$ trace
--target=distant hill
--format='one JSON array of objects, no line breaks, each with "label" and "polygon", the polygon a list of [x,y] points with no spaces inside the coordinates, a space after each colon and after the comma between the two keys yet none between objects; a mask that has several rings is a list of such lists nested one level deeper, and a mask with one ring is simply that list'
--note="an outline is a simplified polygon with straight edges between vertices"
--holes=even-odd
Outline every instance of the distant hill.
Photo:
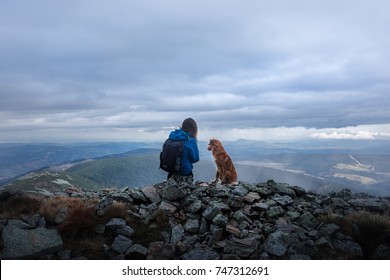
[{"label": "distant hill", "polygon": [[144,148],[156,148],[161,146],[157,143],[129,142],[117,142],[113,143],[82,143],[70,144],[34,143],[0,143],[0,185],[6,183],[14,178],[30,172],[62,163],[111,155],[120,154],[134,150]]},{"label": "distant hill", "polygon": [[144,155],[132,155],[124,157],[114,158],[105,158],[88,162],[74,166],[63,172],[68,175],[81,187],[97,189],[104,187],[114,187],[118,188],[143,186],[151,184],[155,184],[166,179],[166,174],[162,171],[158,169],[159,165],[159,157],[155,154],[148,154]]},{"label": "distant hill", "polygon": [[166,173],[158,169],[159,163],[158,151],[153,149],[141,149],[121,154],[111,155],[99,158],[84,160],[61,164],[43,169],[37,172],[31,172],[12,181],[8,186],[31,190],[44,188],[53,191],[60,191],[65,187],[73,186],[85,189],[98,190],[104,188],[112,188],[137,187],[156,183],[166,178]]}]

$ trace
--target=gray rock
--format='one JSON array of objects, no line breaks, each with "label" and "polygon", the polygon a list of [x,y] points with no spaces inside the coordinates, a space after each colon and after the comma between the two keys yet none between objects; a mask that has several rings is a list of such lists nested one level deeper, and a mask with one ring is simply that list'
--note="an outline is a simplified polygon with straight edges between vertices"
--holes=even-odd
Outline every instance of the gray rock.
[{"label": "gray rock", "polygon": [[218,207],[211,205],[209,206],[208,206],[202,214],[202,216],[208,220],[212,220],[220,211],[220,209]]},{"label": "gray rock", "polygon": [[108,208],[112,206],[113,201],[112,199],[105,196],[104,198],[100,200],[96,207],[96,214],[99,216],[103,216],[106,212]]},{"label": "gray rock", "polygon": [[273,188],[277,186],[277,183],[272,179],[268,180],[267,179],[266,186],[267,186],[271,188]]},{"label": "gray rock", "polygon": [[290,186],[286,184],[282,184],[274,183],[276,182],[269,184],[267,181],[267,184],[273,192],[274,192],[281,195],[288,195],[293,198],[296,198],[296,194],[294,190],[289,187]]},{"label": "gray rock", "polygon": [[248,194],[248,190],[242,186],[238,186],[234,188],[232,192],[233,195],[235,195],[243,197],[247,194]]},{"label": "gray rock", "polygon": [[229,212],[231,211],[230,207],[226,204],[222,202],[214,201],[210,201],[209,204],[209,206],[215,207],[219,208],[222,212]]},{"label": "gray rock", "polygon": [[118,202],[127,203],[131,203],[135,200],[127,193],[123,193],[120,192],[116,193],[111,193],[107,195],[110,198]]},{"label": "gray rock", "polygon": [[259,201],[261,198],[259,194],[255,192],[249,192],[246,196],[245,194],[244,200],[248,203],[252,204],[256,201]]},{"label": "gray rock", "polygon": [[266,252],[275,256],[282,256],[286,253],[288,245],[289,245],[288,239],[288,235],[285,233],[278,231],[273,233],[268,236],[264,243],[264,249]]},{"label": "gray rock", "polygon": [[193,202],[188,206],[186,207],[186,211],[190,213],[195,213],[199,212],[202,208],[202,202],[199,200],[197,200]]},{"label": "gray rock", "polygon": [[125,225],[125,226],[118,229],[116,230],[117,234],[122,235],[128,237],[130,237],[134,235],[135,231],[131,226],[127,225]]},{"label": "gray rock", "polygon": [[[40,216],[42,215],[37,214],[32,216],[31,216],[24,219],[23,220],[27,223],[34,228],[38,227],[39,225],[40,227],[40,222],[42,218],[44,221],[44,217]],[[44,222],[45,222],[43,226],[47,225],[46,224],[45,220]]]},{"label": "gray rock", "polygon": [[178,189],[187,189],[185,190],[195,189],[195,185],[193,181],[193,177],[191,176],[187,176],[175,175],[175,174],[169,179],[168,180],[168,184],[175,185],[176,185],[180,188]]},{"label": "gray rock", "polygon": [[[267,205],[267,209],[272,208],[270,207],[278,206],[278,203],[272,199],[267,199],[264,203]],[[257,205],[256,203],[255,205]]]},{"label": "gray rock", "polygon": [[220,260],[220,257],[218,253],[210,248],[206,247],[198,247],[191,250],[185,254],[180,258],[183,260]]},{"label": "gray rock", "polygon": [[280,205],[283,206],[285,206],[293,204],[294,201],[293,200],[290,196],[286,195],[284,195],[282,196],[277,194],[271,198],[275,201]]},{"label": "gray rock", "polygon": [[239,223],[243,221],[247,221],[248,223],[252,223],[251,219],[246,216],[248,215],[246,215],[241,211],[236,211],[233,216],[233,219]]},{"label": "gray rock", "polygon": [[232,234],[236,236],[237,237],[239,237],[241,232],[239,228],[236,227],[231,225],[227,225],[225,229],[226,229],[227,232]]},{"label": "gray rock", "polygon": [[296,220],[297,224],[301,226],[305,226],[313,229],[317,227],[320,223],[310,212],[305,212]]},{"label": "gray rock", "polygon": [[123,255],[133,244],[133,241],[122,235],[118,235],[114,240],[111,246],[111,249]]},{"label": "gray rock", "polygon": [[213,224],[213,225],[210,226],[210,228],[212,236],[210,241],[212,242],[219,241],[223,240],[224,234],[224,228],[218,226]]},{"label": "gray rock", "polygon": [[339,208],[346,209],[350,207],[350,204],[341,198],[332,198],[332,202],[331,206],[334,208]]},{"label": "gray rock", "polygon": [[18,220],[10,220],[4,228],[2,233],[4,248],[0,253],[0,259],[35,259],[41,256],[55,253],[62,249],[63,245],[62,239],[56,229],[48,229],[41,227],[33,229],[28,229],[30,226],[23,222]]},{"label": "gray rock", "polygon": [[171,215],[175,213],[176,213],[177,209],[177,207],[165,201],[162,201],[160,204],[159,209],[165,213],[169,215]]},{"label": "gray rock", "polygon": [[187,250],[194,247],[199,241],[199,237],[196,235],[188,235],[190,236],[185,236],[183,242],[182,242],[183,244],[186,249]]},{"label": "gray rock", "polygon": [[291,189],[295,192],[297,196],[302,196],[306,195],[306,190],[303,188],[299,186],[290,186],[290,190]]},{"label": "gray rock", "polygon": [[191,190],[193,186],[192,182],[188,182],[186,181],[191,179],[187,176],[177,176],[173,175],[167,182],[166,185],[163,189],[161,195],[162,198],[168,201],[175,201],[183,198],[190,194]]},{"label": "gray rock", "polygon": [[335,249],[352,256],[361,257],[363,256],[363,251],[360,245],[357,243],[353,241],[347,240],[342,240],[332,239],[332,243]]},{"label": "gray rock", "polygon": [[352,194],[351,190],[347,189],[344,189],[340,191],[335,194],[334,195],[334,196],[339,197],[345,199],[347,199],[351,197],[352,195]]},{"label": "gray rock", "polygon": [[244,200],[244,198],[239,196],[235,196],[231,195],[233,196],[229,196],[228,201],[229,206],[235,208],[240,208]]},{"label": "gray rock", "polygon": [[184,235],[184,230],[183,226],[179,224],[180,225],[177,225],[172,228],[171,237],[171,244],[176,244],[183,239]]},{"label": "gray rock", "polygon": [[154,186],[145,186],[147,187],[143,187],[141,190],[145,197],[147,198],[154,203],[158,203],[161,202],[161,198],[157,190]]},{"label": "gray rock", "polygon": [[257,192],[260,196],[265,197],[266,197],[272,194],[272,192],[268,187],[264,187],[262,184],[258,184],[256,190],[255,188],[255,192]]},{"label": "gray rock", "polygon": [[69,211],[68,207],[64,207],[60,209],[59,209],[56,214],[55,219],[55,223],[60,224],[65,221],[66,218],[69,212]]},{"label": "gray rock", "polygon": [[264,211],[268,210],[270,206],[269,205],[269,204],[264,202],[260,202],[253,205],[253,207],[254,209]]},{"label": "gray rock", "polygon": [[46,219],[43,217],[42,216],[38,223],[38,227],[46,227],[47,223],[46,224]]},{"label": "gray rock", "polygon": [[212,220],[212,223],[219,226],[225,227],[227,225],[228,221],[227,217],[225,215],[221,214],[217,214]]},{"label": "gray rock", "polygon": [[261,237],[257,237],[241,239],[235,238],[234,237],[230,240],[228,240],[226,245],[224,249],[224,253],[231,253],[239,256],[243,258],[247,258],[257,251],[260,244],[258,240]]},{"label": "gray rock", "polygon": [[126,221],[124,219],[118,218],[113,218],[106,224],[106,228],[114,230],[117,230],[122,228],[126,225]]},{"label": "gray rock", "polygon": [[327,208],[329,207],[325,208],[317,208],[313,211],[313,215],[316,216],[323,215],[325,216],[329,213],[331,213],[331,208]]},{"label": "gray rock", "polygon": [[275,206],[270,208],[269,209],[267,212],[267,217],[271,219],[282,216],[285,214],[285,210],[281,207],[279,206]]},{"label": "gray rock", "polygon": [[148,253],[148,248],[145,247],[139,244],[133,244],[129,249],[128,248],[124,254],[127,260],[128,259],[145,259]]},{"label": "gray rock", "polygon": [[188,219],[184,226],[184,230],[189,233],[192,234],[196,234],[199,230],[200,225],[198,220],[196,220]]},{"label": "gray rock", "polygon": [[204,234],[209,231],[209,228],[207,220],[205,218],[201,218],[201,221],[199,230],[199,234],[202,234],[200,235]]},{"label": "gray rock", "polygon": [[331,236],[341,228],[335,224],[331,223],[333,224],[325,224],[320,227],[318,231],[318,238]]},{"label": "gray rock", "polygon": [[304,230],[298,226],[294,224],[288,222],[288,220],[283,218],[278,218],[280,219],[276,220],[276,226],[278,230],[286,233],[299,232],[303,232]]},{"label": "gray rock", "polygon": [[289,211],[286,213],[290,218],[292,220],[294,220],[300,217],[300,213],[297,211]]},{"label": "gray rock", "polygon": [[199,197],[193,193],[192,193],[188,195],[181,200],[180,203],[182,207],[186,207],[193,203],[193,202],[198,201],[199,201]]},{"label": "gray rock", "polygon": [[364,209],[375,212],[381,212],[385,210],[390,208],[390,201],[376,198],[355,198],[357,199],[352,199],[348,200],[348,204],[349,203],[355,207],[360,209]]},{"label": "gray rock", "polygon": [[220,185],[214,187],[209,190],[209,193],[211,197],[228,197],[230,194],[230,189],[228,187]]},{"label": "gray rock", "polygon": [[175,201],[184,198],[187,194],[188,196],[189,192],[186,192],[180,189],[175,185],[170,185],[163,189],[162,194],[161,193],[162,198],[167,200],[168,201]]},{"label": "gray rock", "polygon": [[129,195],[136,201],[148,202],[147,201],[147,199],[141,190],[137,189],[133,189],[133,188],[128,190]]},{"label": "gray rock", "polygon": [[322,238],[319,238],[316,242],[317,245],[322,248],[334,249],[333,245],[329,239],[325,237],[320,237]]},{"label": "gray rock", "polygon": [[248,190],[250,192],[255,192],[257,188],[258,187],[254,184],[243,182],[240,181],[239,184],[241,186]]}]

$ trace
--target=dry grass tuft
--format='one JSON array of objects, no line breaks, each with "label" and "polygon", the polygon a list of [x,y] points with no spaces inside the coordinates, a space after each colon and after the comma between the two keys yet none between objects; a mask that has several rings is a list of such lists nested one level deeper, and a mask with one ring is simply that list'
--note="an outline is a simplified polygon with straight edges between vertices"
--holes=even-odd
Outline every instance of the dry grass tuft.
[{"label": "dry grass tuft", "polygon": [[[66,235],[74,235],[80,232],[89,232],[93,231],[97,223],[97,218],[95,214],[95,208],[98,201],[89,199],[84,200],[79,198],[75,198],[62,196],[55,196],[47,199],[43,202],[39,212],[43,215],[48,223],[55,224],[59,222],[57,229],[62,233]],[[59,221],[58,216],[60,215],[64,216]]]},{"label": "dry grass tuft", "polygon": [[66,248],[71,250],[72,254],[72,258],[83,257],[84,257],[90,260],[106,259],[107,258],[104,246],[104,242],[103,240],[93,239],[83,239],[77,238],[79,239],[71,239],[67,240],[66,247]]},{"label": "dry grass tuft", "polygon": [[101,221],[103,222],[107,222],[113,218],[121,218],[129,222],[129,219],[128,210],[132,210],[133,206],[131,204],[127,203],[120,202],[114,201],[110,207],[105,211],[104,215],[100,217]]},{"label": "dry grass tuft", "polygon": [[[96,225],[100,223],[105,223],[114,218],[122,218],[129,222],[129,216],[127,212],[128,210],[132,209],[132,205],[127,203],[118,202],[114,201],[112,205],[108,208],[103,216],[96,215],[96,206],[99,201],[94,199],[84,199],[61,196],[55,196],[47,199],[43,202],[39,212],[46,218],[48,223],[54,224],[58,224],[57,228],[61,233],[67,236],[74,236],[81,233],[89,235],[94,232]],[[62,220],[59,221],[58,215],[63,215]]]},{"label": "dry grass tuft", "polygon": [[340,231],[344,234],[352,237],[357,242],[360,244],[366,257],[370,257],[379,244],[385,244],[389,242],[388,237],[390,234],[390,219],[388,213],[382,215],[365,211],[360,211],[345,217],[337,215],[331,214],[322,217],[322,220],[328,223],[332,223],[336,224],[340,227]]},{"label": "dry grass tuft", "polygon": [[58,215],[59,211],[61,211],[69,213],[71,212],[73,208],[80,208],[81,206],[80,205],[85,203],[86,205],[90,205],[91,203],[86,200],[82,200],[79,198],[77,198],[62,196],[59,195],[57,196],[50,197],[43,201],[40,210],[41,215],[43,215],[48,223],[55,224],[56,216]]},{"label": "dry grass tuft", "polygon": [[390,220],[387,214],[383,215],[375,214],[369,212],[364,211],[353,214],[349,218],[352,229],[352,235],[355,240],[361,244],[363,251],[370,256],[377,247],[380,244],[390,242],[387,239],[390,233]]},{"label": "dry grass tuft", "polygon": [[37,197],[29,196],[23,193],[13,193],[5,191],[0,194],[0,219],[17,219],[23,216],[28,215],[33,215],[39,212],[41,204],[42,198]]},{"label": "dry grass tuft", "polygon": [[159,208],[157,210],[156,216],[156,220],[157,224],[163,227],[168,224],[169,224],[169,218],[164,211]]},{"label": "dry grass tuft", "polygon": [[89,234],[93,233],[98,222],[97,217],[95,211],[96,204],[90,201],[84,201],[80,200],[73,203],[69,208],[66,216],[63,222],[59,224],[57,228],[59,232],[65,234],[69,236],[74,236],[80,233]]}]

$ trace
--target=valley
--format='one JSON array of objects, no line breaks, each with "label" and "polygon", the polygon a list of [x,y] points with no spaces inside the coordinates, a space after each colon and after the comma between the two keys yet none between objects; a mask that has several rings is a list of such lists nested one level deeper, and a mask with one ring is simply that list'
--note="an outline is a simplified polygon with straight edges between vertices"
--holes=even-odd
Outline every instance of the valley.
[{"label": "valley", "polygon": [[[319,192],[336,191],[347,187],[354,192],[364,192],[374,195],[390,196],[390,155],[364,153],[357,151],[339,151],[339,153],[321,150],[309,150],[274,149],[270,147],[266,149],[253,149],[253,145],[244,145],[231,142],[226,145],[236,167],[240,181],[251,183],[263,182],[272,179],[278,182],[301,186],[308,190]],[[110,148],[107,144],[99,147],[105,147],[104,151],[94,146],[96,150],[92,153],[92,145],[87,146],[84,152],[79,153],[79,157],[74,160],[75,152],[68,153],[68,160],[57,163],[60,159],[64,159],[65,155],[61,155],[58,151],[56,160],[52,156],[53,146],[49,145],[46,150],[42,147],[41,154],[46,155],[45,160],[39,164],[35,162],[37,169],[26,172],[4,182],[0,185],[9,188],[18,188],[34,192],[58,192],[70,187],[94,190],[105,188],[133,188],[156,184],[165,180],[167,174],[158,168],[159,164],[159,143],[150,143],[126,144],[121,143],[117,148]],[[207,182],[211,181],[215,175],[215,168],[205,142],[198,142],[202,160],[194,165],[194,174],[195,180]],[[88,154],[104,154],[99,157],[81,157]],[[9,166],[16,174],[19,169]],[[6,177],[1,169],[0,175]],[[27,163],[28,157],[22,159]]]}]

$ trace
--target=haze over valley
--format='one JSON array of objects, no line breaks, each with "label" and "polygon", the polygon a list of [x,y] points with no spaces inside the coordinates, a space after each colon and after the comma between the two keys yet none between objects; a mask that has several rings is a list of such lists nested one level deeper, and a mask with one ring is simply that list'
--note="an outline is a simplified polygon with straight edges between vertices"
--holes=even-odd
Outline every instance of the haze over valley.
[{"label": "haze over valley", "polygon": [[[0,178],[3,187],[18,188],[30,191],[44,192],[48,190],[55,192],[71,186],[86,189],[137,187],[159,183],[166,179],[166,173],[159,169],[159,155],[162,143],[121,142],[117,143],[46,144],[0,144]],[[323,192],[336,191],[347,187],[354,192],[363,192],[375,195],[390,196],[390,153],[386,141],[371,142],[357,141],[346,143],[341,141],[327,142],[326,147],[322,141],[307,143],[270,143],[254,141],[240,140],[232,142],[225,141],[225,148],[233,159],[237,169],[240,182],[257,183],[272,179],[278,182],[301,186],[308,190]],[[215,177],[215,168],[205,142],[200,141],[198,144],[202,161],[194,165],[195,180],[209,182]]]}]

